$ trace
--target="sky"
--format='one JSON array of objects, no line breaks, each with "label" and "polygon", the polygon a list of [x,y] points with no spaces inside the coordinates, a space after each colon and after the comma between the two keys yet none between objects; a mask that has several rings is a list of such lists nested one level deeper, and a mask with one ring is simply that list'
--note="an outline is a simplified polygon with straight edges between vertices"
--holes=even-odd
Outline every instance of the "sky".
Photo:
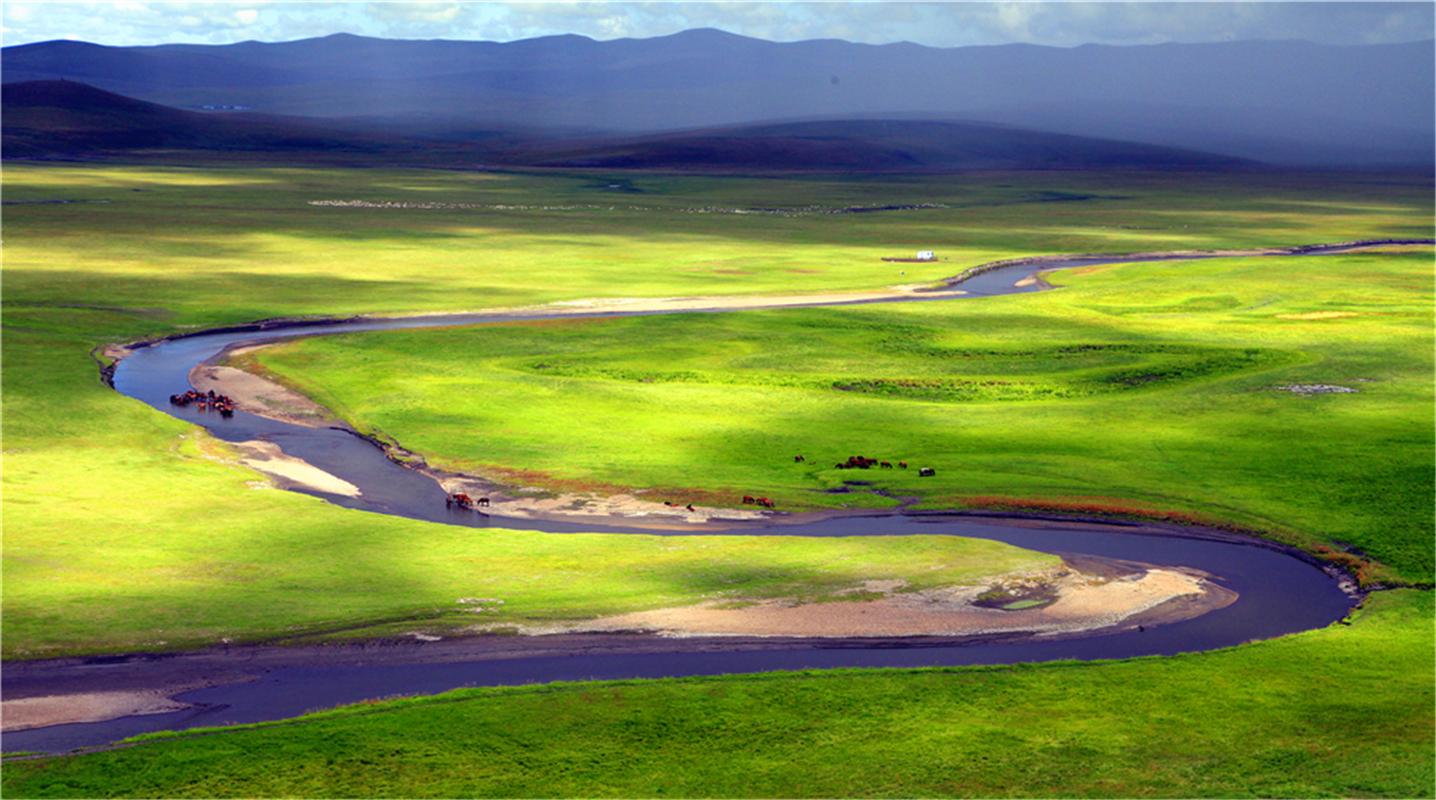
[{"label": "sky", "polygon": [[825,37],[872,43],[910,41],[934,47],[1021,42],[1058,46],[1277,39],[1299,39],[1338,44],[1384,43],[1433,38],[1436,3],[1320,2],[1175,2],[955,2],[917,3],[886,0],[863,2],[447,2],[268,2],[261,0],[202,2],[144,2],[140,0],[101,2],[31,2],[4,0],[0,16],[0,37],[5,45],[68,38],[113,45],[135,45],[182,42],[219,44],[247,40],[284,41],[343,32],[382,37],[510,40],[573,32],[599,39],[660,36],[691,28],[710,27],[780,42]]}]

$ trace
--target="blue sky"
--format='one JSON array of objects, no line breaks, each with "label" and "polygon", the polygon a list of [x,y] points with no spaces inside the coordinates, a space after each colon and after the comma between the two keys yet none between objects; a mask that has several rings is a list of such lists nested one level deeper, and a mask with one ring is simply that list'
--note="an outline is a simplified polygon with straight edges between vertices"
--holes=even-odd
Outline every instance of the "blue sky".
[{"label": "blue sky", "polygon": [[539,2],[505,3],[447,2],[147,2],[140,0],[101,2],[30,2],[5,0],[0,25],[5,45],[67,37],[117,46],[174,42],[225,43],[250,39],[280,41],[345,32],[384,37],[509,40],[561,33],[577,33],[600,39],[658,36],[693,27],[712,27],[777,41],[830,37],[875,43],[907,40],[937,46],[1025,42],[1062,46],[1088,43],[1135,44],[1174,41],[1195,42],[1246,39],[1299,39],[1346,44],[1406,41],[1433,37],[1433,2],[1379,3],[1182,2],[1156,3],[1019,2],[1015,3],[801,2]]}]

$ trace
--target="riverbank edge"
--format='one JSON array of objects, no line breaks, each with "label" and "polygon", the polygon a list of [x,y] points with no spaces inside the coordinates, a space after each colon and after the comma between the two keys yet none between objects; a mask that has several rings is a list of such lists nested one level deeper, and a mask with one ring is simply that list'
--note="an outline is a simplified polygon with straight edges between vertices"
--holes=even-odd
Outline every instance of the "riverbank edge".
[{"label": "riverbank edge", "polygon": [[[1432,588],[1426,584],[1361,582],[1362,567],[1376,562],[1326,545],[1314,545],[1312,551],[1271,538],[1270,532],[1217,522],[1225,531],[1203,525],[1183,525],[1148,532],[1204,538],[1221,537],[1225,540],[1275,549],[1323,569],[1359,605],[1367,592],[1391,588]],[[493,312],[439,312],[421,315],[357,315],[346,317],[281,317],[96,347],[91,353],[99,368],[101,380],[113,389],[113,372],[120,360],[137,349],[162,342],[223,333],[264,332],[302,326],[322,326],[374,320],[417,318],[484,313],[519,315],[543,308],[557,315],[598,316],[623,312],[549,306],[505,309]],[[1393,238],[1240,250],[1192,250],[1119,254],[1059,254],[1000,260],[974,266],[923,291],[941,291],[981,273],[1007,266],[1040,266],[1076,258],[1111,259],[1111,263],[1158,260],[1276,255],[1298,255],[1349,250],[1369,247],[1436,244],[1436,239],[1397,239]],[[1106,515],[1064,514],[1060,508],[1042,509],[1033,514],[975,507],[914,512],[903,506],[896,513],[941,514],[1070,523],[1120,524],[1133,522],[1171,524],[1168,516],[1139,513]],[[445,479],[472,480],[499,487],[497,483],[479,477],[435,469],[420,455],[398,445],[344,426],[331,426],[359,437],[381,450],[391,461],[420,472],[442,485]],[[888,511],[834,511],[775,514],[763,520],[764,527],[843,517],[881,516]],[[563,522],[649,528],[655,531],[693,530],[692,525],[657,526],[629,517],[563,516]],[[720,523],[704,527],[705,531],[731,528],[741,534],[742,524]],[[912,296],[912,290],[901,296],[894,290],[894,300]],[[1032,501],[1039,509],[1041,501]]]},{"label": "riverbank edge", "polygon": [[[899,290],[888,287],[891,302],[905,297],[922,298],[933,293],[949,291],[964,281],[988,271],[1013,266],[1037,266],[1072,259],[1110,259],[1109,263],[1134,263],[1143,261],[1287,255],[1293,256],[1388,246],[1419,246],[1436,245],[1436,238],[1386,238],[1247,249],[1202,249],[1111,253],[1047,254],[996,260],[969,267],[956,275],[931,282],[919,288]],[[217,334],[270,331],[293,327],[337,325],[357,322],[484,314],[518,315],[542,309],[563,314],[564,303],[552,303],[546,305],[470,310],[457,310],[421,313],[359,314],[344,317],[322,316],[286,316],[169,334],[95,346],[91,352],[103,383],[112,388],[115,365],[132,351],[164,342]],[[599,312],[569,305],[569,313],[575,316],[623,313],[618,310]],[[735,295],[730,297],[767,297],[777,299],[785,295]],[[846,303],[875,303],[883,300],[850,300]],[[722,296],[684,299],[718,299]],[[828,305],[842,305],[843,300]]]}]

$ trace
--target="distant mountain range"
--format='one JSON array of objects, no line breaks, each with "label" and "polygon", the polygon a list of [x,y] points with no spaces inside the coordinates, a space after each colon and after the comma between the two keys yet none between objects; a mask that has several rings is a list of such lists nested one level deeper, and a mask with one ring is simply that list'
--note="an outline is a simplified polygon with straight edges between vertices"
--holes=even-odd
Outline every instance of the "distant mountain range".
[{"label": "distant mountain range", "polygon": [[644,138],[658,132],[788,122],[918,119],[957,125],[976,137],[976,122],[1217,153],[1272,163],[1362,167],[1432,163],[1436,49],[1431,41],[1392,45],[1338,46],[1296,42],[1249,42],[1060,48],[1020,45],[936,49],[912,44],[868,45],[832,40],[776,43],[705,29],[662,37],[597,41],[578,36],[554,36],[506,43],[372,39],[344,34],[290,42],[119,47],[64,41],[12,46],[0,51],[5,82],[69,79],[138,99],[189,110],[238,109],[257,114],[319,118],[350,131],[425,137],[430,141],[475,142],[519,133],[533,138]]},{"label": "distant mountain range", "polygon": [[473,166],[585,167],[589,168],[766,171],[909,171],[1052,168],[1225,169],[1250,165],[1240,159],[1159,146],[1046,133],[996,125],[922,120],[838,120],[725,127],[633,137],[555,137],[519,130],[470,131],[469,137],[437,137],[396,127],[243,112],[209,113],[177,109],[121,96],[74,81],[30,81],[3,85],[3,148],[6,158],[159,158],[181,154],[238,157],[268,156],[309,162]]}]

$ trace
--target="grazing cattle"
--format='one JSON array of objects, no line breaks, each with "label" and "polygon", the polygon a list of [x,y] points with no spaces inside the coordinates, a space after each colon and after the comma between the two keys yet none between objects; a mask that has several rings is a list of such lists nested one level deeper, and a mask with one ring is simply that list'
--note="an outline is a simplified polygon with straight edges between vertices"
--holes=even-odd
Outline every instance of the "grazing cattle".
[{"label": "grazing cattle", "polygon": [[935,476],[935,469],[928,467],[924,467],[919,470],[919,477],[931,477]]},{"label": "grazing cattle", "polygon": [[690,503],[685,506],[685,507],[688,512],[696,512],[696,510],[693,505]]},{"label": "grazing cattle", "polygon": [[794,455],[794,463],[801,463],[805,462],[805,457],[802,455]]},{"label": "grazing cattle", "polygon": [[899,461],[898,464],[899,468],[904,469],[908,469],[908,463],[905,461]]},{"label": "grazing cattle", "polygon": [[757,503],[756,497],[746,495],[742,497],[742,503],[745,505],[753,505]]},{"label": "grazing cattle", "polygon": [[884,469],[892,469],[893,465],[891,462],[885,461],[880,462],[880,467]]},{"label": "grazing cattle", "polygon": [[766,508],[775,508],[775,504],[771,499],[764,497],[760,497],[756,499],[756,503],[760,506]]},{"label": "grazing cattle", "polygon": [[482,497],[477,500],[477,505],[481,507],[490,507],[490,499],[486,497]]}]

